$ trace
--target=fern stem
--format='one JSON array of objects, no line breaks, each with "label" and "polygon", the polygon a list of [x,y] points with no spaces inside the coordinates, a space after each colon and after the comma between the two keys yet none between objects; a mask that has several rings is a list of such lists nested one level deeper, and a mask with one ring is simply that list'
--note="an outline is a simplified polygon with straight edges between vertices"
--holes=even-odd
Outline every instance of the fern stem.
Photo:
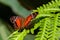
[{"label": "fern stem", "polygon": [[47,18],[45,18],[43,28],[42,32],[43,30],[41,37],[41,39],[39,40],[43,40],[44,38],[45,33],[46,25]]},{"label": "fern stem", "polygon": [[60,11],[60,9],[58,8],[52,8],[48,9],[44,9],[44,11]]},{"label": "fern stem", "polygon": [[56,30],[57,26],[56,22],[57,24],[58,15],[55,15],[54,20],[53,32],[52,36],[53,34],[53,36],[52,40],[55,40],[56,36],[55,37],[56,33]]}]

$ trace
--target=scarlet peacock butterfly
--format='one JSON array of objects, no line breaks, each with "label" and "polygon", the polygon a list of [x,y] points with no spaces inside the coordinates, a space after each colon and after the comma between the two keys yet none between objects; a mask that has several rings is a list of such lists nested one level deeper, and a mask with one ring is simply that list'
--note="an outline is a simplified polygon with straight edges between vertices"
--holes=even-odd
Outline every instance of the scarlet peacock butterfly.
[{"label": "scarlet peacock butterfly", "polygon": [[10,22],[14,25],[14,27],[16,30],[21,29],[27,28],[32,19],[36,17],[38,13],[39,12],[34,12],[36,13],[33,13],[28,16],[26,17],[28,18],[23,18],[19,16],[13,16],[10,18]]}]

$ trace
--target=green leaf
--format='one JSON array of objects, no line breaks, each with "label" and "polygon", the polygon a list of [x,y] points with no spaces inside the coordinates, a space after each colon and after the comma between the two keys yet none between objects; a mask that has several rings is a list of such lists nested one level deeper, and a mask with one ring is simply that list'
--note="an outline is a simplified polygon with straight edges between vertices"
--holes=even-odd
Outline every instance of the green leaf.
[{"label": "green leaf", "polygon": [[8,40],[23,40],[25,36],[29,33],[29,30],[24,29],[23,32],[20,32],[16,31],[11,34],[8,38]]}]

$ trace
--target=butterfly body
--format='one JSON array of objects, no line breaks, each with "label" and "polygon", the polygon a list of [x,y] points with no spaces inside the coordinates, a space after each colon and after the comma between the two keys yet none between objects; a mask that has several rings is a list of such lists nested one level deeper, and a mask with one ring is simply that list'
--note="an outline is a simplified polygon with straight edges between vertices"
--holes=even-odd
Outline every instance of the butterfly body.
[{"label": "butterfly body", "polygon": [[23,29],[28,27],[28,25],[30,25],[31,20],[36,17],[38,13],[33,13],[28,16],[26,17],[28,18],[25,18],[17,16],[12,16],[10,19],[11,23],[13,23],[14,27],[16,30],[19,29]]}]

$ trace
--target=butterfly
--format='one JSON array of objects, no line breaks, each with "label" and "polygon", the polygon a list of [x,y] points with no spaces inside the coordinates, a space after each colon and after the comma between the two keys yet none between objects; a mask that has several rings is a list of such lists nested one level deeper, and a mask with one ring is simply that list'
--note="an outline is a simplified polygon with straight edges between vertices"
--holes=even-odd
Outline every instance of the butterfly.
[{"label": "butterfly", "polygon": [[29,15],[25,18],[18,16],[12,16],[10,17],[10,21],[13,25],[15,30],[21,29],[28,28],[28,27],[31,23],[31,20],[35,18],[37,16],[38,12],[34,12],[36,13],[33,13]]}]

